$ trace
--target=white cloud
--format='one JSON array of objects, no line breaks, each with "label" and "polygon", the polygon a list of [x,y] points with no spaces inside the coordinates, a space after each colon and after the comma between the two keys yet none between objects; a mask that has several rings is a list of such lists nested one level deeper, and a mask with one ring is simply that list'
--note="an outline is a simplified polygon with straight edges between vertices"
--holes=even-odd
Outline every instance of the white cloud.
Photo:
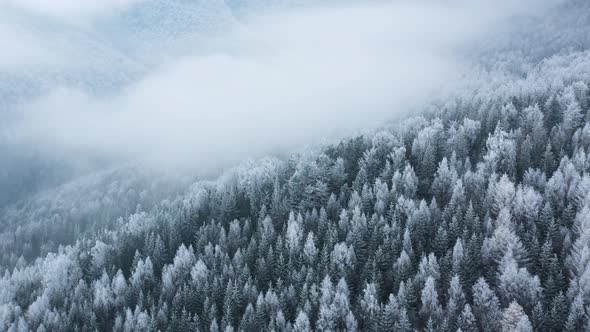
[{"label": "white cloud", "polygon": [[66,21],[79,22],[98,15],[105,15],[124,8],[135,3],[148,0],[57,0],[0,0],[0,5],[28,11],[39,15],[43,15]]},{"label": "white cloud", "polygon": [[46,66],[59,64],[64,59],[60,55],[43,46],[40,40],[34,35],[23,29],[7,24],[4,22],[0,22],[0,49],[4,50],[0,55],[0,70],[9,71],[14,71],[26,69],[30,69],[34,66]]},{"label": "white cloud", "polygon": [[192,166],[212,168],[275,151],[283,151],[379,123],[422,102],[455,79],[462,68],[455,51],[479,37],[502,15],[479,6],[403,1],[398,3],[377,3],[306,8],[282,13],[276,12],[252,19],[227,34],[193,45],[190,55],[171,59],[156,68],[142,80],[107,99],[89,96],[75,90],[59,89],[27,106],[18,130],[23,139],[48,149],[82,150],[126,157],[160,166]]}]

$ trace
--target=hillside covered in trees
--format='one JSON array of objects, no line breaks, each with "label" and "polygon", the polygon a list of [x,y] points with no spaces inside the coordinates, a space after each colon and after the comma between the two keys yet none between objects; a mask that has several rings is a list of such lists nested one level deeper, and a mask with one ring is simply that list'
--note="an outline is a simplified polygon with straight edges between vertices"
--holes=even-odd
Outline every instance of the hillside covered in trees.
[{"label": "hillside covered in trees", "polygon": [[480,47],[472,53],[487,55],[449,97],[425,105],[420,113],[411,113],[368,133],[310,149],[285,159],[269,157],[245,163],[212,180],[195,182],[185,190],[129,166],[101,171],[0,208],[0,331],[464,331],[590,331],[590,48],[590,7],[583,1],[567,1],[554,13],[522,23],[521,35]]}]

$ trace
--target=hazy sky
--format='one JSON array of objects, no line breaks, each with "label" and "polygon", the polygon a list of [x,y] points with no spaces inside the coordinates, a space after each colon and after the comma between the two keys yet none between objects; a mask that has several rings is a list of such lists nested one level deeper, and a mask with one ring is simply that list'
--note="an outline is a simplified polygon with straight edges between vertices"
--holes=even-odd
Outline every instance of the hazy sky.
[{"label": "hazy sky", "polygon": [[145,0],[87,0],[83,1],[79,0],[0,0],[1,5],[8,7],[23,9],[39,15],[49,16],[59,20],[82,23],[83,22],[100,15],[107,15],[111,14],[115,11],[121,10],[134,4]]},{"label": "hazy sky", "polygon": [[[142,76],[107,96],[91,93],[82,87],[60,84],[23,103],[18,123],[10,128],[14,138],[51,151],[83,151],[126,158],[160,167],[192,167],[211,168],[277,151],[286,151],[327,138],[340,136],[378,124],[425,101],[458,78],[463,69],[458,52],[491,31],[496,24],[525,8],[510,1],[493,2],[485,1],[351,1],[346,4],[302,6],[272,10],[237,21],[227,20],[227,27],[209,34],[201,25],[179,37],[179,30],[158,22],[140,29],[172,29],[156,33],[178,41],[143,49],[144,54],[129,54],[114,42],[138,33],[139,28],[105,33],[99,23],[113,17],[134,18],[134,10],[150,0],[53,1],[35,0],[0,0],[0,5],[24,15],[18,20],[0,20],[0,48],[12,51],[0,53],[0,72],[31,73],[43,73],[48,70],[86,75],[99,71],[108,79],[124,73],[129,67],[142,68]],[[222,1],[195,1],[196,12],[213,18],[232,15]],[[187,7],[179,7],[179,16]]]}]

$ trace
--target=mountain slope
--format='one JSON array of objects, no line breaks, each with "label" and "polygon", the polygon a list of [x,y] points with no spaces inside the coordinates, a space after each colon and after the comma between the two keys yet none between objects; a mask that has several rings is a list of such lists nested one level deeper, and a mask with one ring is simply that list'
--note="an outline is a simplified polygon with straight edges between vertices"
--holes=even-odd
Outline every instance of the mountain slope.
[{"label": "mountain slope", "polygon": [[[310,149],[286,159],[267,158],[242,164],[213,181],[198,181],[185,190],[169,186],[157,177],[127,166],[89,176],[21,201],[0,211],[2,255],[0,265],[6,270],[0,281],[0,330],[238,331],[357,331],[581,331],[590,329],[590,257],[590,52],[584,36],[588,22],[581,3],[572,2],[538,20],[523,22],[524,29],[509,41],[498,40],[473,52],[489,55],[446,97],[377,130],[333,144]],[[572,29],[564,17],[581,23]],[[560,41],[556,48],[546,45],[551,40]],[[536,32],[546,22],[549,28]]]}]

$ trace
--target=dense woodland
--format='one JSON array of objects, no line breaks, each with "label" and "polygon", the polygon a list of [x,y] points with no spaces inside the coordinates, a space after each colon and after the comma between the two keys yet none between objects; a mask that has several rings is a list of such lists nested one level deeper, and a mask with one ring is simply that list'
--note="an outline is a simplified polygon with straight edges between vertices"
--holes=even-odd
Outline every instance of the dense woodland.
[{"label": "dense woodland", "polygon": [[111,170],[81,180],[0,210],[0,331],[415,331],[588,331],[590,325],[590,53],[579,46],[570,52],[531,56],[531,62],[523,60],[516,74],[512,62],[482,70],[452,97],[370,133],[292,156],[289,160],[270,158],[249,162],[226,173],[214,181],[199,181],[181,194],[161,183],[147,181],[134,170]]}]

